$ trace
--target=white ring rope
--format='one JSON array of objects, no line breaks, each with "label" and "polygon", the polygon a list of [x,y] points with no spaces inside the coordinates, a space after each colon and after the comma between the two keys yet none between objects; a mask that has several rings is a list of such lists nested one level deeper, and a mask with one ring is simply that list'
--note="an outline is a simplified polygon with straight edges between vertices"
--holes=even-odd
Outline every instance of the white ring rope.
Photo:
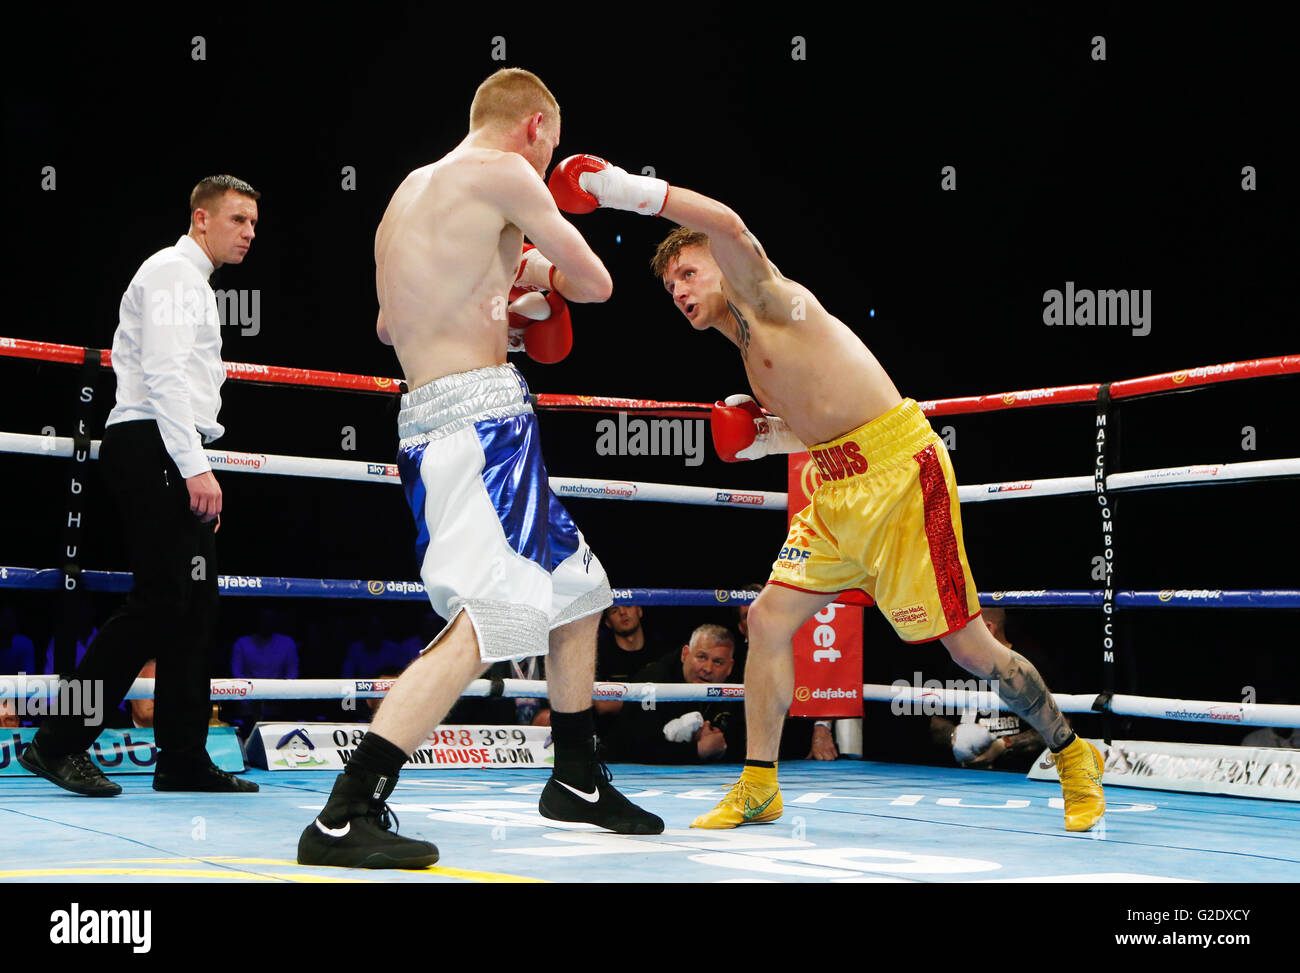
[{"label": "white ring rope", "polygon": [[[786,509],[787,493],[638,482],[551,476],[549,482],[558,496],[775,509]],[[206,454],[214,470],[401,484],[396,464],[283,455],[207,450]],[[1300,457],[1221,464],[1203,464],[1117,473],[1105,477],[1107,490],[1124,490],[1281,477],[1300,476]],[[1097,487],[1091,475],[958,486],[959,502],[970,503],[1034,496],[1091,494]],[[72,438],[0,432],[0,452],[63,457],[72,457],[74,448]],[[97,459],[100,441],[91,442],[91,459]]]},{"label": "white ring rope", "polygon": [[[1104,710],[1117,715],[1147,717],[1186,722],[1225,723],[1286,728],[1300,726],[1300,705],[1239,703],[1118,695],[1112,696]],[[211,680],[211,699],[218,702],[280,700],[349,700],[383,697],[397,679],[221,679]],[[743,701],[744,686],[735,684],[671,684],[598,682],[593,685],[592,700],[613,700],[648,707],[659,702],[694,702]],[[919,712],[941,707],[1012,711],[994,693],[898,685],[864,684],[863,699],[900,706]],[[0,699],[23,697],[57,698],[82,692],[77,682],[50,675],[0,675]],[[546,698],[546,681],[505,679],[498,681],[480,679],[472,681],[461,695],[469,697]],[[1099,694],[1057,694],[1052,694],[1063,713],[1094,713]],[[153,698],[154,679],[137,679],[124,698],[128,700]]]}]

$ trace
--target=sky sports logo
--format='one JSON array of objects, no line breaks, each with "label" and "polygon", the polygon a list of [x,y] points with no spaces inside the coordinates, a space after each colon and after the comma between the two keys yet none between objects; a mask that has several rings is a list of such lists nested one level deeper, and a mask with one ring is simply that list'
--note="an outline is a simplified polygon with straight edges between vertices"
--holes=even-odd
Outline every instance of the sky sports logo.
[{"label": "sky sports logo", "polygon": [[709,687],[706,691],[706,696],[710,698],[743,698],[744,694],[743,688],[735,687]]},{"label": "sky sports logo", "polygon": [[762,505],[764,501],[764,497],[760,494],[726,492],[719,490],[716,494],[716,502],[746,505]]}]

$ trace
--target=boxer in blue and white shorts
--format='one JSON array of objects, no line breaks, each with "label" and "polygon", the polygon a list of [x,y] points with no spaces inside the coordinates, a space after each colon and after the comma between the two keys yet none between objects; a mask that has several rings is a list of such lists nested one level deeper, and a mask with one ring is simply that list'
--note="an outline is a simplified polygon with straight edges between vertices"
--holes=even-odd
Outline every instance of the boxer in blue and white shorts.
[{"label": "boxer in blue and white shorts", "polygon": [[545,655],[549,631],[607,608],[613,601],[606,573],[574,522],[549,487],[539,441],[538,425],[523,376],[510,364],[447,375],[403,396],[399,425],[401,444],[398,464],[406,496],[418,526],[417,551],[423,581],[435,611],[451,623],[461,611],[467,613],[477,634],[480,656],[485,663]]},{"label": "boxer in blue and white shorts", "polygon": [[[619,833],[660,834],[664,821],[629,802],[612,786],[608,769],[598,761],[592,702],[597,627],[611,596],[608,579],[572,520],[550,491],[526,384],[507,360],[509,310],[525,315],[524,302],[544,289],[546,307],[607,301],[613,289],[609,274],[575,228],[561,216],[543,179],[560,134],[559,106],[540,78],[513,67],[496,72],[479,86],[471,106],[469,135],[439,161],[412,171],[394,193],[376,235],[377,336],[395,349],[409,390],[401,402],[399,468],[416,523],[421,576],[447,626],[394,683],[320,813],[299,838],[298,863],[352,867],[422,868],[439,860],[433,843],[394,834],[386,802],[409,755],[425,741],[471,681],[495,661],[545,655],[555,768],[539,797],[539,813],[554,820],[590,823]],[[540,362],[556,361],[553,320],[530,325],[523,344]],[[525,233],[536,248],[523,251]]]}]

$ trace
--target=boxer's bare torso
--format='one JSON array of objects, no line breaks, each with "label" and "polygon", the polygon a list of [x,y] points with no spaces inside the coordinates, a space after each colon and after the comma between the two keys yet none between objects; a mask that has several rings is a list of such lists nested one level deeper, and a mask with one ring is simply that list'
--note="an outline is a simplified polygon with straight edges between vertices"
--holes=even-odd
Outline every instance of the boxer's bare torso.
[{"label": "boxer's bare torso", "polygon": [[517,179],[518,165],[511,165],[507,152],[462,145],[435,163],[410,172],[392,197],[375,237],[376,283],[381,312],[381,336],[384,329],[395,349],[409,386],[413,389],[447,374],[506,363],[507,329],[502,303],[518,269],[523,231],[505,219],[499,197],[508,175]]},{"label": "boxer's bare torso", "polygon": [[[669,267],[664,279],[680,308],[685,298],[698,299],[703,306],[687,316],[697,328],[713,326],[730,338],[740,350],[753,393],[768,411],[782,417],[806,446],[833,440],[890,410],[903,399],[876,358],[845,324],[827,311],[807,288],[782,276],[765,256],[759,243],[746,230],[744,241],[710,240],[710,248],[686,247]],[[721,300],[714,303],[707,294],[718,286],[706,278],[716,273],[721,286]],[[725,260],[740,283],[739,287],[720,268]]]}]

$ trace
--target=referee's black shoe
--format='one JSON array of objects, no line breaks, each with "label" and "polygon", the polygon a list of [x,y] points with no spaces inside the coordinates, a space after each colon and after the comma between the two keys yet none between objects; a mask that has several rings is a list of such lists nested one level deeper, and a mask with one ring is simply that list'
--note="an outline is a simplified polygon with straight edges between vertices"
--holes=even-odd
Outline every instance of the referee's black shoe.
[{"label": "referee's black shoe", "polygon": [[199,761],[167,761],[165,752],[159,755],[153,779],[153,789],[157,791],[178,791],[224,793],[251,793],[259,791],[259,786],[253,781],[239,778],[216,767],[205,753]]},{"label": "referee's black shoe", "polygon": [[32,773],[42,777],[71,792],[92,797],[108,797],[120,794],[122,789],[118,784],[111,782],[93,762],[87,752],[81,752],[62,757],[51,757],[39,748],[38,737],[32,740],[18,758],[19,764]]},{"label": "referee's black shoe", "polygon": [[385,802],[396,786],[396,778],[355,772],[345,772],[337,777],[329,800],[319,815],[303,832],[299,840],[297,862],[303,865],[367,868],[421,869],[434,864],[440,859],[437,847],[431,843],[403,837],[395,833],[396,816]]},{"label": "referee's black shoe", "polygon": [[547,782],[539,798],[539,813],[544,817],[557,821],[590,823],[619,834],[653,835],[664,832],[663,820],[633,804],[611,785],[612,775],[604,763],[596,762],[593,773],[594,787],[591,791],[581,790],[557,779],[554,774]]}]

